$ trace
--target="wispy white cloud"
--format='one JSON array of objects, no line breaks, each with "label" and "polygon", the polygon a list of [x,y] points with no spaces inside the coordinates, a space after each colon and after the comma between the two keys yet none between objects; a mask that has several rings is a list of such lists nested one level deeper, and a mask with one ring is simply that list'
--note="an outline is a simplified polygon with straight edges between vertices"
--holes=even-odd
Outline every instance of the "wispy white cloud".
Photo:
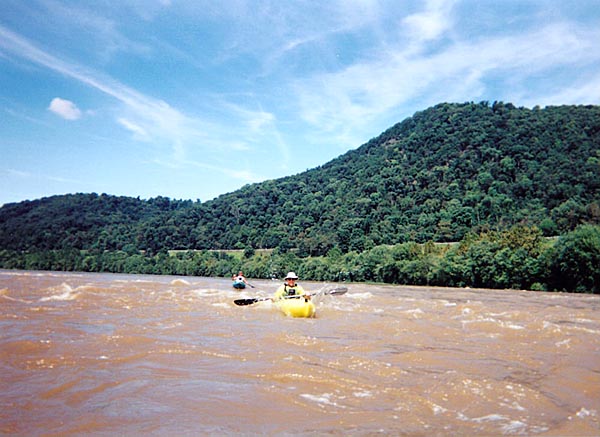
[{"label": "wispy white cloud", "polygon": [[451,14],[452,8],[457,2],[456,0],[428,0],[425,4],[425,10],[405,17],[402,22],[408,32],[410,39],[422,42],[433,40],[442,36],[445,32],[451,28],[452,24]]},{"label": "wispy white cloud", "polygon": [[18,170],[13,168],[5,169],[7,175],[11,177],[16,178],[23,180],[28,179],[50,182],[69,183],[75,183],[79,185],[80,181],[71,178],[60,176],[56,176],[47,174],[35,173],[34,172]]},{"label": "wispy white cloud", "polygon": [[[106,62],[118,55],[123,53],[132,54],[145,54],[150,52],[150,48],[146,45],[128,38],[119,30],[117,22],[98,13],[98,9],[102,9],[103,5],[99,4],[92,8],[86,8],[83,4],[71,3],[65,4],[56,0],[41,0],[38,5],[46,19],[62,24],[51,29],[66,40],[74,37],[79,38],[78,45],[89,43],[93,44],[95,56]],[[139,10],[147,13],[154,8],[152,2],[148,1],[143,9],[140,4]],[[123,9],[124,4],[118,6]]]},{"label": "wispy white cloud", "polygon": [[7,169],[6,172],[8,174],[15,177],[24,178],[28,178],[33,176],[32,173],[24,171],[13,169]]},{"label": "wispy white cloud", "polygon": [[128,0],[130,1],[124,2],[127,7],[132,9],[135,13],[143,19],[147,21],[151,21],[157,17],[161,13],[165,10],[173,6],[173,0]]},{"label": "wispy white cloud", "polygon": [[51,102],[48,109],[52,112],[67,120],[76,120],[81,118],[81,112],[79,108],[71,101],[63,99],[56,97]]},{"label": "wispy white cloud", "polygon": [[145,129],[137,124],[126,119],[127,118],[120,117],[118,119],[118,123],[128,130],[134,133],[137,138],[140,139],[147,140],[149,136]]},{"label": "wispy white cloud", "polygon": [[[492,81],[506,92],[525,98],[531,95],[539,96],[540,90],[534,86],[536,77],[556,69],[591,65],[600,61],[600,30],[580,30],[566,23],[557,23],[516,34],[491,37],[473,41],[453,40],[432,53],[422,54],[411,47],[400,47],[395,51],[386,50],[381,57],[361,61],[336,72],[319,74],[308,80],[296,81],[295,89],[303,118],[320,131],[337,135],[340,139],[351,138],[352,132],[361,132],[379,119],[388,116],[414,99],[427,99],[426,105],[445,101],[462,101],[485,98]],[[582,85],[587,92],[598,92],[594,85],[573,83],[569,94],[583,94]],[[565,91],[570,87],[554,83]],[[546,89],[545,93],[554,94],[558,91]],[[440,24],[436,29],[451,29]],[[507,95],[496,95],[500,101]],[[441,35],[432,31],[430,37]],[[436,21],[445,21],[438,17]]]},{"label": "wispy white cloud", "polygon": [[25,113],[24,109],[20,107],[17,110],[9,106],[14,103],[9,101],[3,101],[1,107],[2,110],[12,117],[20,119],[25,120],[30,123],[31,123],[48,128],[52,125],[45,120],[32,117],[26,113]]},{"label": "wispy white cloud", "polygon": [[79,184],[82,182],[80,181],[75,179],[63,177],[61,176],[55,176],[45,175],[43,177],[51,181],[62,183],[71,184]]},{"label": "wispy white cloud", "polygon": [[266,111],[260,106],[256,109],[251,109],[227,102],[221,102],[221,106],[232,116],[237,120],[236,125],[240,134],[239,137],[243,140],[233,140],[232,146],[238,150],[250,150],[254,148],[260,148],[266,145],[273,146],[279,150],[280,156],[279,162],[282,168],[287,168],[290,162],[291,156],[290,147],[284,139],[277,126],[277,117],[271,112]]},{"label": "wispy white cloud", "polygon": [[590,77],[583,80],[578,80],[574,83],[563,88],[558,89],[541,96],[537,95],[534,97],[528,95],[519,97],[523,104],[530,107],[537,105],[541,106],[571,104],[589,104],[598,105],[600,102],[600,73],[594,77]]},{"label": "wispy white cloud", "polygon": [[258,182],[265,180],[265,176],[258,175],[254,172],[241,168],[235,164],[237,164],[235,155],[233,155],[230,162],[226,165],[221,166],[198,161],[196,160],[175,161],[153,160],[152,163],[158,166],[167,168],[171,170],[180,171],[185,167],[205,170],[226,176],[231,179],[238,180],[249,183]]}]

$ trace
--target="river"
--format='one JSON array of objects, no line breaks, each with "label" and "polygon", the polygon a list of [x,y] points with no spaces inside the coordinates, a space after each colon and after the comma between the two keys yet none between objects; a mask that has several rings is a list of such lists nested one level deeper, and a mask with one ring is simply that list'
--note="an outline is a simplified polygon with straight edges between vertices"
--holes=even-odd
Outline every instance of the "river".
[{"label": "river", "polygon": [[[264,280],[249,280],[255,288],[234,292],[228,279],[217,278],[38,272],[0,270],[0,434],[32,436],[53,435],[396,435],[421,436],[490,435],[600,435],[600,296],[501,290],[485,290],[349,284],[346,295],[316,297],[317,317],[312,319],[288,319],[268,302],[243,307],[232,304],[235,298],[272,295],[278,283]],[[319,291],[329,284],[301,282],[308,291]]]}]

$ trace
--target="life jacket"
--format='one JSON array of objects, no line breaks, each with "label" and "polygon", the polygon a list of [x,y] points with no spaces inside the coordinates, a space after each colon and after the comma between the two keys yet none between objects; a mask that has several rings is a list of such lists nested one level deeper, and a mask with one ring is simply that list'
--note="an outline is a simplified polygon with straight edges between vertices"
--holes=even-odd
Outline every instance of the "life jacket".
[{"label": "life jacket", "polygon": [[297,291],[298,284],[295,285],[297,286],[291,287],[290,287],[286,284],[284,284],[284,291],[283,295],[286,296],[294,296],[296,295],[298,290]]}]

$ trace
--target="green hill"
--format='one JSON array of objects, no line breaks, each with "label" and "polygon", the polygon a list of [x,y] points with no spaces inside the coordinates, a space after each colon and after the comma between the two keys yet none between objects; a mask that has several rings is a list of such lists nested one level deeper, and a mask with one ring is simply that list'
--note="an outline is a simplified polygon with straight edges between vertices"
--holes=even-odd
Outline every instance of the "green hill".
[{"label": "green hill", "polygon": [[342,252],[361,251],[383,244],[460,241],[470,232],[509,229],[516,224],[539,227],[546,236],[566,234],[579,224],[600,224],[600,106],[563,106],[527,109],[506,103],[441,104],[418,113],[397,124],[365,144],[319,167],[292,176],[251,185],[204,203],[160,197],[148,200],[93,194],[73,194],[4,205],[0,210],[0,249],[28,251],[61,249],[146,251],[152,253],[174,249],[193,249],[296,248],[300,255],[323,255],[335,248]]}]

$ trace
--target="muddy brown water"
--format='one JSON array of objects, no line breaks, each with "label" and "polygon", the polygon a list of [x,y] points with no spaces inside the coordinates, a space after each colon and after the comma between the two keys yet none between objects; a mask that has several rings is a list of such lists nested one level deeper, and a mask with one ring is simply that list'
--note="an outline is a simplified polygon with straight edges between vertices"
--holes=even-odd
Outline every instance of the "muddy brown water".
[{"label": "muddy brown water", "polygon": [[[233,304],[234,298],[268,296],[276,290],[277,282],[250,280],[256,288],[234,292],[228,279],[14,271],[0,271],[0,434],[11,435],[391,435],[600,435],[600,297],[591,295],[349,284],[346,295],[316,297],[317,317],[313,319],[288,319],[268,302],[242,307]],[[307,290],[318,291],[331,284],[302,282]]]}]

